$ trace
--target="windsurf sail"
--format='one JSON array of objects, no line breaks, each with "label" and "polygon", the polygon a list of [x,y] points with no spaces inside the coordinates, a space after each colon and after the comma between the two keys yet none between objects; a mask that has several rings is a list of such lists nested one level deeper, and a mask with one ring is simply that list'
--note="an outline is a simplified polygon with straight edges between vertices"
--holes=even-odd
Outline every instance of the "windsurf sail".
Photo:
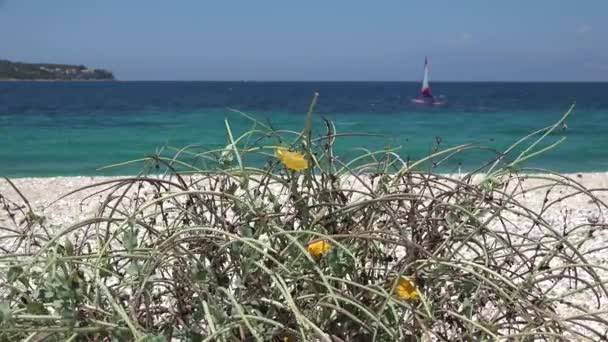
[{"label": "windsurf sail", "polygon": [[425,97],[432,97],[430,90],[430,87],[428,79],[429,72],[428,65],[428,61],[427,57],[425,57],[424,74],[422,85],[422,95]]}]

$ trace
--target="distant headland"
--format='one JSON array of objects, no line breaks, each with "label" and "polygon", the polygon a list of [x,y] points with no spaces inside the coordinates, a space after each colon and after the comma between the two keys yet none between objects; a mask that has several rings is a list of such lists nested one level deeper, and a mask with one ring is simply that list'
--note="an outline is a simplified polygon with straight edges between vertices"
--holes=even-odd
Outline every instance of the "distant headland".
[{"label": "distant headland", "polygon": [[52,81],[100,81],[115,80],[111,71],[100,69],[90,69],[82,65],[54,64],[49,64],[45,63],[39,64],[16,62],[0,59],[0,80],[29,80]]}]

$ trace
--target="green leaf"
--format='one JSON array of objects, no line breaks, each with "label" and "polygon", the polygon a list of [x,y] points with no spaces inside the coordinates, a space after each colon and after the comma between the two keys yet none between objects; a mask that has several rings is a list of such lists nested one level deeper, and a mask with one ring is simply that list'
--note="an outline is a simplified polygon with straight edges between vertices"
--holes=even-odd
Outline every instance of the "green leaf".
[{"label": "green leaf", "polygon": [[129,229],[131,230],[126,230],[123,235],[123,244],[129,253],[132,253],[137,246],[137,234],[138,230],[136,229]]},{"label": "green leaf", "polygon": [[74,253],[74,247],[71,241],[70,240],[66,240],[64,246],[64,251],[66,256],[72,256]]},{"label": "green leaf", "polygon": [[26,309],[27,307],[27,312],[33,314],[47,314],[48,312],[44,307],[42,303],[37,301],[32,301],[27,304]]},{"label": "green leaf", "polygon": [[471,319],[473,311],[473,305],[470,299],[471,298],[466,297],[463,301],[462,309],[460,313],[464,315],[466,317],[470,319]]},{"label": "green leaf", "polygon": [[22,268],[17,266],[12,266],[14,267],[10,267],[8,272],[7,275],[7,281],[11,283],[17,281],[17,280],[21,275],[23,273],[23,269]]},{"label": "green leaf", "polygon": [[312,148],[308,144],[310,141],[312,133],[312,129],[313,117],[314,109],[316,105],[319,94],[315,92],[307,113],[305,121],[305,126],[302,134],[302,138],[305,139],[306,144],[307,142],[307,148]]},{"label": "green leaf", "polygon": [[241,235],[244,237],[252,237],[253,235],[253,228],[246,224],[241,226]]},{"label": "green leaf", "polygon": [[203,336],[200,334],[195,332],[191,332],[190,335],[190,340],[193,342],[202,342],[203,340]]},{"label": "green leaf", "polygon": [[167,338],[161,335],[146,335],[142,340],[142,341],[147,342],[167,342]]},{"label": "green leaf", "polygon": [[110,272],[114,272],[114,268],[113,266],[107,258],[103,258],[101,264],[99,273],[101,278],[104,278],[109,277],[113,274]]},{"label": "green leaf", "polygon": [[129,265],[126,270],[127,274],[134,276],[138,276],[139,275],[142,268],[139,264],[135,263],[133,263]]},{"label": "green leaf", "polygon": [[0,302],[0,323],[7,323],[12,321],[12,312],[10,308],[8,303],[4,302]]},{"label": "green leaf", "polygon": [[478,286],[478,284],[477,283],[467,279],[462,279],[462,281],[455,282],[454,285],[463,295],[463,296],[467,298],[471,297],[473,292],[477,290]]},{"label": "green leaf", "polygon": [[207,272],[204,268],[200,268],[196,267],[193,270],[193,278],[198,281],[202,281],[200,282],[207,280]]}]

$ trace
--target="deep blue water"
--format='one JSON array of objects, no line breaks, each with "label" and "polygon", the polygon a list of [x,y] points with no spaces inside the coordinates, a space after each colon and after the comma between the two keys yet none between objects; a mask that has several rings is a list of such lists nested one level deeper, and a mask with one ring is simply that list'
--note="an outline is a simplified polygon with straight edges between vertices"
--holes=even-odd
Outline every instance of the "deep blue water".
[{"label": "deep blue water", "polygon": [[315,113],[317,127],[322,128],[322,117],[334,120],[339,133],[377,133],[385,137],[345,137],[338,141],[338,153],[345,159],[356,155],[358,147],[373,148],[402,146],[398,153],[405,158],[417,159],[427,155],[435,146],[439,137],[441,149],[467,142],[490,148],[471,151],[455,156],[441,166],[444,171],[453,171],[460,165],[469,170],[495,158],[494,150],[502,150],[524,135],[557,121],[573,102],[577,104],[568,122],[568,130],[550,135],[547,144],[565,135],[566,141],[557,148],[530,161],[527,166],[545,168],[563,172],[608,171],[608,83],[432,83],[433,91],[446,96],[449,105],[432,108],[420,107],[409,102],[419,91],[419,83],[391,82],[194,82],[0,82],[0,174],[12,177],[33,176],[131,174],[141,170],[141,164],[100,172],[95,170],[100,167],[143,157],[154,153],[166,145],[181,147],[192,144],[204,149],[225,146],[227,142],[224,118],[228,119],[236,135],[251,127],[251,122],[227,108],[234,108],[246,112],[278,129],[301,130],[309,103],[315,90],[320,94]]}]

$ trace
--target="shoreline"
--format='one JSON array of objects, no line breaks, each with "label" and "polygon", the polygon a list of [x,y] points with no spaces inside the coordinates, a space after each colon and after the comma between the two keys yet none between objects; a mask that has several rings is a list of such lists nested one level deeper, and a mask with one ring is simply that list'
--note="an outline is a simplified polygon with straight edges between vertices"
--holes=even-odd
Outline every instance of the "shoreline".
[{"label": "shoreline", "polygon": [[[96,188],[78,192],[55,203],[53,201],[70,192],[87,186],[102,182],[120,179],[129,179],[137,176],[131,175],[124,176],[65,176],[8,178],[28,200],[34,210],[48,211],[49,216],[62,216],[66,215],[75,218],[79,203],[93,192],[100,190]],[[602,199],[604,203],[608,203],[608,172],[589,172],[587,173],[558,173],[558,175],[566,177],[588,189],[593,189],[597,196]],[[525,180],[522,184],[522,201],[533,207],[537,207],[538,203],[542,203],[547,188],[536,190],[535,188],[543,185],[548,179],[555,178],[556,175],[535,173],[537,174],[520,174]],[[22,200],[6,179],[0,179],[0,196],[21,204]],[[568,199],[559,207],[582,211],[598,209],[593,204],[573,199]],[[341,182],[343,187],[349,187],[356,188],[362,185],[359,181],[347,176]],[[437,173],[436,175],[457,179],[466,174],[445,174]],[[484,174],[476,174],[473,178],[473,183],[478,184]],[[149,175],[144,178],[167,178],[167,176],[159,175]],[[212,174],[204,177],[213,178]],[[603,216],[602,212],[596,214]]]},{"label": "shoreline", "polygon": [[0,79],[0,82],[116,82],[121,80],[111,79]]},{"label": "shoreline", "polygon": [[[61,175],[41,176],[16,176],[18,177],[5,176],[0,174],[0,179],[5,177],[13,181],[60,179],[88,179],[95,180],[93,179],[105,180],[123,178],[128,178],[139,177],[135,174],[111,175],[69,175],[65,176]],[[608,178],[608,170],[604,171],[594,171],[572,172],[523,172],[517,173],[522,176],[535,175],[551,175],[556,174],[569,177],[574,179],[592,175],[606,175]],[[459,173],[452,173],[434,172],[430,174],[446,176],[455,176]],[[148,174],[142,177],[150,178],[155,177],[162,177],[164,174]],[[424,171],[412,171],[413,173],[424,174],[429,174],[428,172]],[[461,172],[460,175],[464,175],[469,174],[466,172]],[[187,177],[191,174],[185,174],[181,176]],[[476,173],[476,175],[482,175],[481,171],[480,173]]]}]

